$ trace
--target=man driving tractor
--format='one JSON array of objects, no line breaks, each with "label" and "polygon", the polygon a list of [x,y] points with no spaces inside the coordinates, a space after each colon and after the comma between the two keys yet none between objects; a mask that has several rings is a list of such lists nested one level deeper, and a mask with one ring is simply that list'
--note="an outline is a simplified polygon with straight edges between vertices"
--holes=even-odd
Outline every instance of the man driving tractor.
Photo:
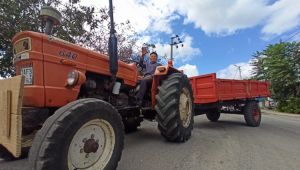
[{"label": "man driving tractor", "polygon": [[140,88],[136,96],[137,102],[137,103],[140,107],[142,105],[144,96],[148,87],[149,86],[151,85],[154,72],[155,72],[157,66],[161,66],[161,64],[157,62],[158,56],[156,52],[151,52],[150,55],[150,61],[145,63],[144,62],[144,58],[148,51],[146,47],[143,47],[142,50],[142,54],[140,57],[139,65],[144,69],[145,69],[143,78],[141,80],[140,84]]}]

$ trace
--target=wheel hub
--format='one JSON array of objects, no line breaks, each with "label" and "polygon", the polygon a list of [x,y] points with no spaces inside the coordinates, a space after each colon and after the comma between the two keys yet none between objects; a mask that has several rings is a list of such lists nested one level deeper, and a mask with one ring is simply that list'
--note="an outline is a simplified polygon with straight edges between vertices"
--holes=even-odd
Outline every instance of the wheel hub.
[{"label": "wheel hub", "polygon": [[95,139],[90,139],[86,141],[84,145],[84,152],[87,153],[96,153],[99,147],[99,145],[96,141]]},{"label": "wheel hub", "polygon": [[115,143],[115,135],[112,127],[107,121],[98,119],[94,120],[88,122],[78,129],[73,138],[69,146],[68,155],[68,165],[69,169],[103,169],[109,161],[112,154]]},{"label": "wheel hub", "polygon": [[183,87],[180,97],[180,102],[179,106],[180,116],[182,123],[182,124],[184,127],[188,127],[190,123],[191,119],[192,109],[192,102],[190,94],[188,89],[184,88]]}]

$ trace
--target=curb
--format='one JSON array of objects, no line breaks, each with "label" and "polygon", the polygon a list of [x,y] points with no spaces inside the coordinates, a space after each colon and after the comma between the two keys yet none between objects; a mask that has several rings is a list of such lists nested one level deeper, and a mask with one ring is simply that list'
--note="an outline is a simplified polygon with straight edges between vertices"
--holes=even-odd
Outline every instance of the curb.
[{"label": "curb", "polygon": [[287,113],[279,112],[271,110],[261,109],[261,110],[263,113],[272,114],[284,116],[296,117],[300,117],[300,114]]}]

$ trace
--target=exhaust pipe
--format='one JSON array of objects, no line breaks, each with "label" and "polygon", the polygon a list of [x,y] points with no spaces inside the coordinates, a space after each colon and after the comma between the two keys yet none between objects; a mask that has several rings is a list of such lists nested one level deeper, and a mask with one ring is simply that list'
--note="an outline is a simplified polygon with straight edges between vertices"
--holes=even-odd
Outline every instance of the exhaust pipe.
[{"label": "exhaust pipe", "polygon": [[115,34],[116,32],[114,22],[113,11],[113,7],[112,0],[109,0],[109,7],[110,25],[110,34],[108,46],[109,50],[109,58],[110,72],[112,76],[112,79],[116,79],[116,77],[118,70],[118,53],[117,42],[117,38]]}]

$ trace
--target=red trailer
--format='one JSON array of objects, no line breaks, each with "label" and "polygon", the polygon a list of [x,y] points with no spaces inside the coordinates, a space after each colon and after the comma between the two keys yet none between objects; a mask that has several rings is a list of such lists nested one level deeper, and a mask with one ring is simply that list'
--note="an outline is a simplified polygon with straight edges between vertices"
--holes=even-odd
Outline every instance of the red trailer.
[{"label": "red trailer", "polygon": [[240,80],[220,79],[216,78],[216,73],[211,73],[213,74],[209,74],[192,77],[190,78],[190,82],[192,86],[193,90],[195,109],[195,115],[205,114],[210,121],[216,121],[220,118],[220,113],[227,113],[244,114],[245,120],[248,126],[259,126],[261,118],[261,113],[258,104],[258,99],[261,98],[270,96],[269,87],[269,83],[260,81],[248,80]]}]

